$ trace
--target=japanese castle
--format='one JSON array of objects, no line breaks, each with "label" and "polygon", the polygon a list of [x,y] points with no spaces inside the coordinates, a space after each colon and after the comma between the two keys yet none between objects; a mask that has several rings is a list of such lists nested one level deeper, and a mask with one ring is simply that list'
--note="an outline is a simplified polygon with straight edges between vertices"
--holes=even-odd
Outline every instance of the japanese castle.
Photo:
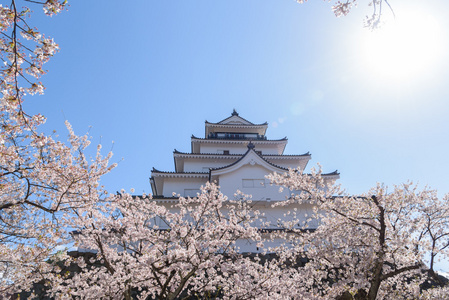
[{"label": "japanese castle", "polygon": [[[297,155],[283,155],[288,140],[286,138],[271,140],[266,137],[268,123],[255,124],[243,118],[234,110],[230,116],[217,123],[205,122],[205,138],[191,136],[191,152],[187,153],[174,150],[173,154],[175,171],[161,171],[153,168],[150,179],[154,200],[169,205],[180,196],[196,196],[200,191],[200,187],[207,182],[216,182],[220,187],[222,193],[232,199],[239,196],[234,193],[238,190],[245,194],[251,195],[255,208],[264,213],[264,222],[269,221],[275,229],[278,218],[283,218],[286,207],[272,207],[273,202],[284,201],[288,195],[289,191],[280,192],[278,186],[272,186],[265,176],[271,173],[284,173],[290,168],[299,168],[302,172],[311,158],[309,153]],[[339,178],[339,172],[335,172],[323,175],[326,181],[333,182]],[[306,215],[311,212],[311,204],[303,204],[299,209]],[[242,251],[255,252],[254,245],[241,245]]]}]

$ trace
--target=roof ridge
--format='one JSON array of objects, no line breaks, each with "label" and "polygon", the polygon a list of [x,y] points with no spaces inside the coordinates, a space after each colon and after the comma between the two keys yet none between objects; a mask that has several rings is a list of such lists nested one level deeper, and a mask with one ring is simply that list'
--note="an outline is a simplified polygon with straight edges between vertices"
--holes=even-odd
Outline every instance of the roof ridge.
[{"label": "roof ridge", "polygon": [[[232,154],[214,153],[210,153],[212,152],[206,153],[199,153],[185,152],[179,151],[176,149],[172,152],[175,154],[197,155],[203,155],[226,156],[242,156],[246,153],[240,154]],[[273,157],[277,156],[280,157],[284,157],[303,156],[311,156],[310,152],[309,151],[303,154],[266,154],[262,153],[261,155],[264,156]]]},{"label": "roof ridge", "polygon": [[184,172],[168,171],[162,171],[158,170],[153,167],[152,173],[154,172],[158,173],[175,174],[207,174],[210,172]]},{"label": "roof ridge", "polygon": [[[244,118],[239,115],[235,109],[233,109],[232,115],[216,123],[205,121],[205,123],[213,124],[226,125],[247,125],[245,126],[254,125],[268,125],[268,123],[266,122],[260,124],[256,124],[252,122],[251,122]],[[250,124],[223,124],[221,123],[233,117],[237,117],[248,123]]]},{"label": "roof ridge", "polygon": [[259,139],[261,140],[255,139],[250,139],[252,138],[244,139],[234,139],[228,138],[230,139],[222,138],[216,138],[212,139],[206,138],[200,138],[192,134],[191,138],[197,139],[200,140],[206,140],[215,141],[219,140],[232,141],[249,141],[253,142],[268,141],[281,141],[288,140],[287,136],[281,139]]},{"label": "roof ridge", "polygon": [[320,175],[340,175],[340,172],[339,174],[338,169],[334,171],[329,173],[323,173]]}]

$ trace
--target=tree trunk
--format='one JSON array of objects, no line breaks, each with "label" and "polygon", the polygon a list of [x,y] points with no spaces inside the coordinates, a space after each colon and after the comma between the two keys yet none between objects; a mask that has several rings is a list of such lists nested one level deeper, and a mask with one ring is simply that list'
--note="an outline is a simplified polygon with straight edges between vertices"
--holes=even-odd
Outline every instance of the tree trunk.
[{"label": "tree trunk", "polygon": [[380,226],[378,231],[379,235],[378,239],[379,245],[379,249],[377,253],[377,257],[375,263],[372,274],[371,284],[368,293],[367,300],[375,300],[377,296],[382,280],[382,276],[385,253],[384,251],[385,243],[386,233],[385,210],[380,203],[378,198],[376,196],[372,196],[372,199],[379,211],[378,221]]},{"label": "tree trunk", "polygon": [[131,288],[128,286],[125,291],[123,297],[124,295],[124,300],[132,300],[131,293]]},{"label": "tree trunk", "polygon": [[[368,292],[367,299],[370,300],[375,300],[377,296],[378,291],[380,287],[381,281],[382,272],[383,264],[383,259],[379,259],[377,260],[375,268],[373,272],[373,278],[372,278],[370,287]],[[383,258],[383,255],[380,256]]]}]

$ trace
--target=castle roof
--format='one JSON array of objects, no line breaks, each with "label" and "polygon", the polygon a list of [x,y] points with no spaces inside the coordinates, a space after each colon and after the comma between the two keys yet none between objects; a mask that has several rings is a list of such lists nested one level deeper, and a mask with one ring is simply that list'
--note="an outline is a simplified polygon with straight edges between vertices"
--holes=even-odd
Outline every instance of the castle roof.
[{"label": "castle roof", "polygon": [[278,155],[283,153],[288,142],[287,136],[283,138],[278,140],[258,139],[249,139],[244,138],[230,139],[219,139],[215,138],[213,139],[203,138],[199,138],[193,135],[192,134],[191,141],[191,149],[192,153],[200,153],[201,144],[225,144],[246,145],[251,142],[257,145],[275,145]]},{"label": "castle roof", "polygon": [[[243,155],[241,154],[229,154],[209,153],[192,153],[179,151],[176,149],[174,149],[173,153],[177,155],[189,157],[194,157],[198,158],[205,157],[239,157]],[[300,154],[262,154],[263,157],[273,157],[279,158],[300,157],[309,157],[311,156],[310,152],[306,152],[308,153]],[[250,141],[253,142],[255,141]]]},{"label": "castle roof", "polygon": [[152,172],[152,177],[156,177],[154,176],[161,177],[206,177],[208,176],[208,172],[184,172],[166,171],[162,171],[158,170],[153,167]]},{"label": "castle roof", "polygon": [[249,121],[244,118],[239,116],[235,109],[234,109],[230,117],[228,117],[216,123],[205,121],[206,124],[214,125],[227,125],[254,126],[265,126],[269,124],[266,122],[259,124],[255,124]]},{"label": "castle roof", "polygon": [[270,139],[272,140],[266,139],[260,139],[255,140],[250,138],[240,139],[236,139],[218,138],[212,138],[214,139],[206,138],[201,138],[197,137],[194,135],[192,135],[191,137],[192,141],[193,139],[205,141],[210,141],[214,142],[218,140],[221,142],[224,141],[241,141],[246,142],[250,141],[255,142],[263,142],[268,141],[266,142],[280,141],[284,141],[288,140],[287,136],[281,139]]},{"label": "castle roof", "polygon": [[244,133],[250,133],[257,134],[261,136],[264,136],[268,127],[268,123],[267,122],[260,124],[255,124],[239,116],[239,114],[234,110],[230,117],[224,119],[217,123],[205,121],[205,136],[207,137],[215,133],[225,132]]}]

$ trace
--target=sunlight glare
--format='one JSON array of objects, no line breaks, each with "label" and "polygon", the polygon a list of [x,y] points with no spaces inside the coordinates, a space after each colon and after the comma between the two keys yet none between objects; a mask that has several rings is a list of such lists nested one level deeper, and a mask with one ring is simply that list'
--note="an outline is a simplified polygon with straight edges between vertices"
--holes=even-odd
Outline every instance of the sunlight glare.
[{"label": "sunlight glare", "polygon": [[387,79],[404,80],[421,74],[428,71],[436,65],[442,54],[442,49],[440,31],[437,21],[432,16],[419,13],[408,13],[387,22],[384,26],[365,35],[363,54],[365,55],[364,60],[368,72],[372,72],[377,76]]}]

